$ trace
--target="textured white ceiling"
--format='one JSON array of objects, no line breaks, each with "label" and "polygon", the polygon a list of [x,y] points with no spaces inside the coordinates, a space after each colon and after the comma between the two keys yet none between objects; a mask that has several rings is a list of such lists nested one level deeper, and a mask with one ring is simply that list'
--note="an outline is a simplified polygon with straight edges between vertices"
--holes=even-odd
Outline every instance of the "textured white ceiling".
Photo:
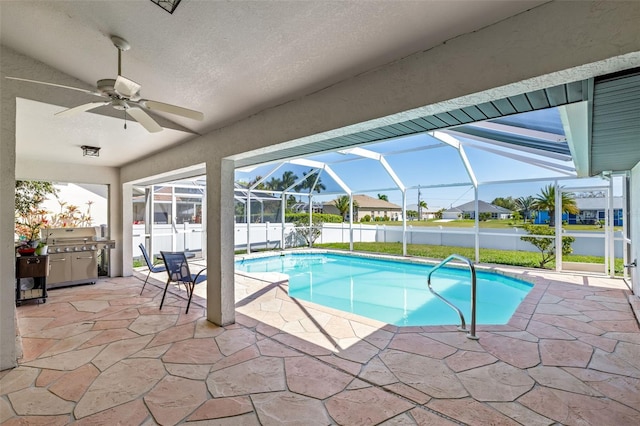
[{"label": "textured white ceiling", "polygon": [[[200,122],[169,115],[162,116],[192,131],[202,134],[271,107],[287,102],[416,52],[426,50],[458,35],[474,31],[540,4],[545,1],[226,1],[183,0],[172,16],[148,0],[110,1],[1,1],[0,39],[2,44],[93,86],[98,79],[113,78],[117,75],[117,52],[110,40],[110,35],[118,35],[128,40],[133,48],[123,54],[122,74],[142,85],[142,97],[204,111],[205,120]],[[51,137],[76,131],[80,126],[102,144],[117,140],[136,141],[136,148],[126,157],[105,159],[103,165],[120,165],[140,156],[189,137],[188,133],[164,135],[157,140],[132,131],[123,133],[121,125],[108,125],[95,114],[86,113],[72,120],[43,120],[42,114],[49,114],[45,107],[36,103],[23,103],[18,112],[24,120],[39,120],[42,126],[54,126],[58,130],[50,132],[47,144],[35,137],[29,144],[43,144],[40,151],[62,146],[64,139],[51,143]],[[54,90],[42,86],[40,101],[55,104]],[[17,144],[25,143],[21,136],[35,132],[20,132]]]}]

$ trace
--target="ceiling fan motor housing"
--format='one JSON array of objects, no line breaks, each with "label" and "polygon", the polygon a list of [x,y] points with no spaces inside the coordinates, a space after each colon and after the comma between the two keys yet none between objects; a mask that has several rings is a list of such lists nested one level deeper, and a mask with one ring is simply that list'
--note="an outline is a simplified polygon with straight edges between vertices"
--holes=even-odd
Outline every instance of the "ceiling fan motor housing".
[{"label": "ceiling fan motor housing", "polygon": [[97,90],[101,93],[114,99],[128,99],[134,101],[140,99],[140,93],[139,91],[134,95],[130,97],[125,97],[119,94],[115,89],[116,79],[102,79],[97,81]]}]

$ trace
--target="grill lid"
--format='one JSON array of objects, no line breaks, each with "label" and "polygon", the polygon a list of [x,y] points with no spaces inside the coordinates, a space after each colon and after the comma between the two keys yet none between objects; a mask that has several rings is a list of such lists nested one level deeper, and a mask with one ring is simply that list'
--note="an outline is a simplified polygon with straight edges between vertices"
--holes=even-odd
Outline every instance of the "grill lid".
[{"label": "grill lid", "polygon": [[71,244],[77,242],[95,241],[97,238],[97,231],[95,227],[83,227],[79,228],[55,228],[45,229],[41,231],[46,239],[49,245]]}]

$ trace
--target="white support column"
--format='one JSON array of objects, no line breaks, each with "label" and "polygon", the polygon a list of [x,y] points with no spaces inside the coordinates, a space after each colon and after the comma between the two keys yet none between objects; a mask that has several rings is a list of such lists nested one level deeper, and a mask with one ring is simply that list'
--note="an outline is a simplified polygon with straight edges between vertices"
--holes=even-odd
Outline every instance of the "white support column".
[{"label": "white support column", "polygon": [[479,245],[480,247],[479,232],[479,190],[476,184],[474,187],[474,202],[475,218],[474,222],[475,231],[474,235],[475,239],[475,262],[478,263],[480,262],[480,252]]},{"label": "white support column", "polygon": [[[309,244],[308,244],[311,249],[312,246],[312,237],[311,239],[313,223],[312,218],[313,214],[312,201],[312,196],[310,191],[308,198],[309,200],[309,208],[308,206],[309,214]],[[284,193],[283,196],[284,198]]]},{"label": "white support column", "polygon": [[353,252],[353,234],[352,230],[353,220],[353,194],[349,193],[349,203],[350,229],[350,246],[349,250]]},{"label": "white support column", "polygon": [[[143,243],[146,247],[151,257],[152,262],[153,260],[153,237],[152,239],[154,213],[153,208],[153,186],[145,188],[145,197],[144,228]],[[147,243],[147,238],[148,240],[148,246]]]},{"label": "white support column", "polygon": [[171,241],[172,251],[177,251],[177,240],[178,236],[177,221],[177,204],[176,200],[175,187],[171,186],[171,216],[169,222],[171,225]]},{"label": "white support column", "polygon": [[283,196],[281,199],[281,250],[283,250],[286,248],[285,241],[285,214],[286,204]]},{"label": "white support column", "polygon": [[563,210],[562,201],[562,190],[559,185],[557,181],[554,182],[555,192],[554,191],[555,197],[554,203],[555,209],[554,213],[555,217],[555,242],[556,264],[556,271],[560,272],[562,269],[562,214]]},{"label": "white support column", "polygon": [[[207,240],[207,228],[208,224],[207,211],[207,198],[205,193],[202,198],[201,216],[201,230],[202,228],[201,237],[202,257],[206,260],[208,255]],[[234,216],[234,239],[235,237],[235,214]],[[234,213],[235,211],[235,202],[234,204]]]},{"label": "white support column", "polygon": [[251,253],[250,243],[251,243],[250,233],[251,221],[251,190],[250,188],[247,192],[246,205],[246,223],[247,227],[246,228],[247,236],[246,249],[246,253],[249,254]]},{"label": "white support column", "polygon": [[407,226],[406,209],[406,189],[402,189],[402,207],[403,223],[402,228],[403,250],[403,256],[407,256],[407,243],[406,230]]},{"label": "white support column", "polygon": [[207,294],[206,311],[207,320],[218,325],[225,325],[235,322],[235,306],[234,227],[234,174],[235,170],[234,161],[223,159],[216,159],[207,162],[207,187],[206,191],[207,197],[208,233],[207,248],[209,255],[207,259],[207,275],[206,290]]},{"label": "white support column", "polygon": [[[622,244],[623,252],[623,264],[627,264],[630,263],[630,259],[627,241],[629,238],[628,231],[629,233],[628,222],[628,214],[627,210],[628,204],[627,196],[628,192],[628,182],[629,178],[627,174],[622,176],[622,212],[623,232],[622,230],[623,238]],[[623,267],[623,277],[625,280],[629,280],[628,272],[628,268]]]},{"label": "white support column", "polygon": [[609,189],[607,210],[607,214],[609,225],[607,232],[609,232],[609,255],[609,275],[611,278],[615,278],[615,242],[614,219],[614,193],[613,189],[614,183],[614,178],[611,174],[609,177]]}]

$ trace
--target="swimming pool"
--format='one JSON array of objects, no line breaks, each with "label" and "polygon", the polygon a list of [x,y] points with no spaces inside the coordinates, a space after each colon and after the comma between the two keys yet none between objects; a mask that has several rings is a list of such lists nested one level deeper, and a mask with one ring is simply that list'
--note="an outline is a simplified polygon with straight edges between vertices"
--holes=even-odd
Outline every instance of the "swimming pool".
[{"label": "swimming pool", "polygon": [[[459,324],[459,317],[451,308],[432,294],[427,287],[427,275],[432,266],[423,264],[329,253],[294,253],[283,255],[240,260],[236,261],[236,270],[247,272],[277,272],[289,275],[289,296],[400,326]],[[520,303],[529,292],[533,285],[520,280],[489,272],[479,271],[477,275],[477,324],[506,324]],[[458,307],[470,322],[470,282],[468,270],[444,267],[433,274],[432,283],[434,290]]]}]

